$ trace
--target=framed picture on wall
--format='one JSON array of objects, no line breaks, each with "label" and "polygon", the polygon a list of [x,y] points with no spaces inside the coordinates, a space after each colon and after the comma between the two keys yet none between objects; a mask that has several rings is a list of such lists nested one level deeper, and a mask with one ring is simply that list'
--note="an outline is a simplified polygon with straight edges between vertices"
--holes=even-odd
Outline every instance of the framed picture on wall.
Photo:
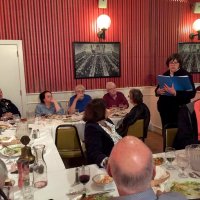
[{"label": "framed picture on wall", "polygon": [[200,71],[200,43],[196,42],[187,42],[185,43],[179,43],[178,46],[178,52],[181,56],[183,61],[183,66],[181,66],[189,72],[194,73],[199,73]]},{"label": "framed picture on wall", "polygon": [[91,78],[110,77],[120,77],[120,43],[118,42],[100,42],[102,43],[96,42],[75,42],[73,43],[74,63],[75,77],[76,79],[85,78]]}]

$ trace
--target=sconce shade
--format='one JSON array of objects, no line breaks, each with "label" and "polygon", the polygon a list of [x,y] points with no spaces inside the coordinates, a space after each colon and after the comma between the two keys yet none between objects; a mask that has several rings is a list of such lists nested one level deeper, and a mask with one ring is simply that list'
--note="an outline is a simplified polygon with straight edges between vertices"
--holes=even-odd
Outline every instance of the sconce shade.
[{"label": "sconce shade", "polygon": [[199,30],[200,32],[200,19],[198,19],[194,21],[193,25],[193,29],[198,32]]},{"label": "sconce shade", "polygon": [[97,26],[101,31],[102,29],[106,30],[110,27],[111,23],[111,20],[109,16],[104,14],[100,15],[97,19]]}]

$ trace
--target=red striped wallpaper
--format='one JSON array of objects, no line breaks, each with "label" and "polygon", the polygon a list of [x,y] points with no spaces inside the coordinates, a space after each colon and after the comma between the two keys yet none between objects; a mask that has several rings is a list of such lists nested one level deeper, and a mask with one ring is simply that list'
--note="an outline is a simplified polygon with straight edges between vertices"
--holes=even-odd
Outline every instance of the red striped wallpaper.
[{"label": "red striped wallpaper", "polygon": [[[107,81],[115,81],[118,87],[150,85],[154,84],[156,75],[165,71],[165,61],[167,56],[177,50],[177,45],[178,41],[189,41],[188,36],[191,31],[192,24],[195,18],[200,17],[191,13],[189,0],[108,0],[108,9],[98,9],[98,0],[0,0],[0,39],[14,40],[18,39],[23,41],[23,47],[25,71],[26,88],[27,92],[39,92],[45,89],[56,91],[72,90],[76,84],[83,83],[87,89],[104,88]],[[111,21],[111,26],[106,33],[106,41],[119,41],[121,44],[121,78],[108,78],[84,79],[74,80],[74,76],[72,50],[72,42],[77,41],[98,41],[96,34],[96,18],[103,13],[109,14]],[[197,83],[200,79],[200,75],[195,74],[194,79]]]}]

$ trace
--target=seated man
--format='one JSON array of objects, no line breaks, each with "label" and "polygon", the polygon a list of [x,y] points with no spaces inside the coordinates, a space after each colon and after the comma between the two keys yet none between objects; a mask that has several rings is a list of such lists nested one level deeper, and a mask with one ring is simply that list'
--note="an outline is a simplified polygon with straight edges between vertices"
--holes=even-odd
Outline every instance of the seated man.
[{"label": "seated man", "polygon": [[3,98],[3,93],[1,89],[0,90],[0,118],[3,117],[12,118],[12,115],[15,114],[19,114],[21,117],[21,115],[18,109],[10,100]]},{"label": "seated man", "polygon": [[57,114],[58,115],[63,115],[65,113],[64,110],[61,105],[59,101],[58,103],[53,97],[51,92],[46,90],[47,91],[43,91],[39,96],[40,102],[36,107],[35,111],[35,115],[39,115],[41,116]]},{"label": "seated man", "polygon": [[120,107],[118,106],[123,105],[124,108],[128,108],[129,106],[128,102],[126,98],[123,93],[119,92],[116,90],[116,86],[115,83],[111,82],[107,82],[106,86],[107,92],[108,93],[104,95],[103,98],[106,103],[106,107],[108,108],[112,108],[112,106]]},{"label": "seated man", "polygon": [[127,136],[122,139],[114,146],[110,155],[107,167],[108,174],[113,177],[120,196],[112,199],[133,200],[186,200],[186,198],[182,196],[178,193],[173,192],[163,193],[158,196],[157,197],[151,187],[151,182],[152,178],[155,174],[155,170],[153,166],[153,161],[152,154],[150,150],[142,141],[135,137],[131,136]]},{"label": "seated man", "polygon": [[131,89],[129,92],[130,103],[133,104],[133,108],[130,111],[122,120],[118,122],[118,126],[117,131],[121,136],[125,136],[127,133],[129,126],[133,124],[138,120],[140,119],[144,119],[144,138],[148,137],[147,136],[149,123],[150,121],[150,112],[147,106],[143,102],[143,96],[142,92],[138,89]]},{"label": "seated man", "polygon": [[71,114],[75,113],[76,108],[79,111],[77,112],[82,112],[86,109],[85,108],[90,101],[91,101],[91,97],[89,95],[85,94],[85,87],[82,85],[77,85],[75,88],[75,95],[71,97],[68,105],[69,106],[68,111],[69,114]]},{"label": "seated man", "polygon": [[8,200],[8,199],[4,193],[1,188],[4,186],[5,182],[6,178],[7,180],[8,173],[7,168],[4,162],[0,159],[0,200],[2,196],[4,200]]},{"label": "seated man", "polygon": [[[180,110],[178,116],[178,129],[174,142],[173,147],[178,150],[180,149],[184,149],[187,145],[200,143],[197,141],[200,140],[200,100],[199,100],[192,102],[180,108]],[[198,136],[198,131],[199,133],[199,139]]]}]

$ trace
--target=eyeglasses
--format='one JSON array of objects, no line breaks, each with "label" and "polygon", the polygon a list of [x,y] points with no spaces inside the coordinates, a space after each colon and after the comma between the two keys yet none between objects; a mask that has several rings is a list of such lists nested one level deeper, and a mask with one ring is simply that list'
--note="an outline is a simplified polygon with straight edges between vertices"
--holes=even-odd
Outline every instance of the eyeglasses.
[{"label": "eyeglasses", "polygon": [[175,61],[170,61],[169,64],[179,64],[179,62]]}]

